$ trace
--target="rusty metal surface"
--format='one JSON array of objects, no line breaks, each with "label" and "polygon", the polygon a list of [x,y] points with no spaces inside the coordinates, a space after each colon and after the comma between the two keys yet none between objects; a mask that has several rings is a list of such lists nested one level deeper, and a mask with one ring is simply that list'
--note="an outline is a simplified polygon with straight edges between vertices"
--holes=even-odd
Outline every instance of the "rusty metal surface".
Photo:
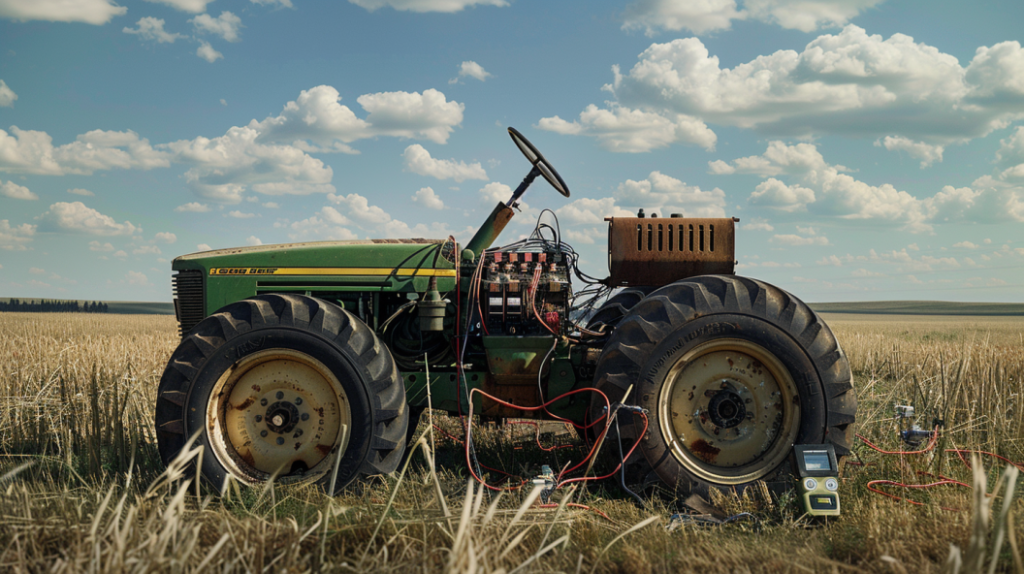
[{"label": "rusty metal surface", "polygon": [[611,286],[662,286],[687,277],[710,274],[733,274],[735,266],[735,220],[731,218],[620,218],[607,218],[609,225],[609,265]]}]

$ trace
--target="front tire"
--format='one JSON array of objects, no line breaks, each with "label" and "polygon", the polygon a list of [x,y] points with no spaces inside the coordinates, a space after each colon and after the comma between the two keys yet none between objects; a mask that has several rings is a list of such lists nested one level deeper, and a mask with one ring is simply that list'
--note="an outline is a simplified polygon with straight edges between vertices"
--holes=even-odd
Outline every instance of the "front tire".
[{"label": "front tire", "polygon": [[310,297],[277,294],[260,296],[230,304],[198,324],[173,353],[159,385],[156,418],[159,452],[166,465],[186,447],[187,438],[198,432],[197,444],[205,446],[200,464],[202,476],[216,489],[222,489],[227,476],[253,485],[273,479],[290,484],[316,483],[326,490],[337,465],[335,494],[360,475],[389,473],[395,470],[404,450],[408,415],[403,385],[391,354],[363,322],[334,304]]},{"label": "front tire", "polygon": [[[741,490],[757,481],[764,481],[776,491],[791,487],[793,470],[789,459],[793,444],[832,443],[839,457],[848,454],[853,436],[856,403],[849,364],[841,347],[823,320],[801,301],[785,291],[753,279],[731,276],[698,276],[663,287],[640,302],[621,321],[597,363],[596,386],[618,401],[632,382],[635,386],[627,401],[648,410],[649,426],[640,443],[645,458],[658,477],[670,487],[704,494],[711,488]],[[636,434],[642,427],[638,417],[633,417]]]}]

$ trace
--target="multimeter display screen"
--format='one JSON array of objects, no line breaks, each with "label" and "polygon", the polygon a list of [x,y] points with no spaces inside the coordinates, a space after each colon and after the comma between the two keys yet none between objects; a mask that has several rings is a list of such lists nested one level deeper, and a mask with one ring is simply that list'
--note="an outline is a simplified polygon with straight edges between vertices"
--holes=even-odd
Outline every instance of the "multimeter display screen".
[{"label": "multimeter display screen", "polygon": [[830,470],[830,460],[827,451],[807,451],[803,453],[805,470],[810,471],[825,471]]}]

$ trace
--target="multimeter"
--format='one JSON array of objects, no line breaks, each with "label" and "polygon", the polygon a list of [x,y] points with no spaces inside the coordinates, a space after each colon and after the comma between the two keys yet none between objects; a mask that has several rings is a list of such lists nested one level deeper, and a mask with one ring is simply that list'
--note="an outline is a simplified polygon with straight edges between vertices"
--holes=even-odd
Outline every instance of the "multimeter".
[{"label": "multimeter", "polygon": [[838,463],[832,444],[804,444],[793,446],[799,477],[797,481],[800,495],[806,514],[813,516],[840,516],[840,506],[838,492]]}]

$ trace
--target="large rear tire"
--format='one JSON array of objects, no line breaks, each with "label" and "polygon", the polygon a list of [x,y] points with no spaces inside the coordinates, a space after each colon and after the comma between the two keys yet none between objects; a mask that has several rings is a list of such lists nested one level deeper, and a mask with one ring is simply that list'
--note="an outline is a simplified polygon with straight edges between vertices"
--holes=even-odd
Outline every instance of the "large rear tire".
[{"label": "large rear tire", "polygon": [[156,419],[159,450],[165,465],[177,456],[194,433],[199,432],[197,444],[204,446],[200,473],[215,488],[222,489],[227,476],[253,484],[275,479],[282,483],[303,484],[316,483],[327,491],[336,465],[335,493],[361,475],[393,472],[403,454],[409,417],[403,384],[390,353],[365,324],[336,305],[316,298],[287,294],[263,295],[228,305],[199,323],[174,351],[158,388]]},{"label": "large rear tire", "polygon": [[[729,276],[699,276],[677,282],[651,293],[623,317],[599,358],[594,383],[613,400],[620,400],[631,383],[635,385],[627,402],[648,410],[649,426],[640,443],[644,457],[657,476],[672,489],[705,494],[711,488],[741,490],[758,481],[765,481],[775,491],[792,486],[792,445],[831,443],[840,457],[850,451],[856,407],[850,366],[838,342],[823,320],[800,300],[777,287],[748,278]],[[640,417],[633,417],[633,438],[642,430]]]}]

